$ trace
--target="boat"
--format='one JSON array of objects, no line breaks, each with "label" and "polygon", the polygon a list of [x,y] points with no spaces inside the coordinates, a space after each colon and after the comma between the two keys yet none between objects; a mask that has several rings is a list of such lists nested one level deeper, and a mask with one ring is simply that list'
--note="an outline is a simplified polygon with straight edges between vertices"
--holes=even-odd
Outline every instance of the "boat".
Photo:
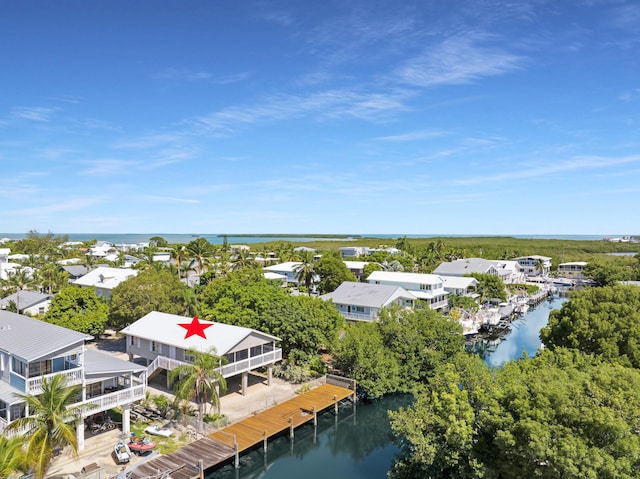
[{"label": "boat", "polygon": [[114,448],[116,459],[119,464],[128,463],[131,458],[131,451],[127,445],[123,441],[119,441]]},{"label": "boat", "polygon": [[173,431],[170,430],[165,428],[161,428],[161,427],[155,424],[153,424],[149,426],[144,430],[149,434],[156,435],[164,437],[169,437],[173,435]]},{"label": "boat", "polygon": [[139,455],[146,452],[153,450],[156,446],[156,442],[152,440],[145,437],[140,437],[138,438],[132,437],[128,445],[129,449],[133,452]]}]

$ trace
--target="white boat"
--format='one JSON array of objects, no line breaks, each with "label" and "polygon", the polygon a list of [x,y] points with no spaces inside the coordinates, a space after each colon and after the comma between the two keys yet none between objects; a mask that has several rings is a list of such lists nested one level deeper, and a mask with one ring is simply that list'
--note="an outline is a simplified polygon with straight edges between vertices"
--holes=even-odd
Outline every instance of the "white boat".
[{"label": "white boat", "polygon": [[128,446],[124,442],[120,441],[115,445],[114,450],[117,462],[121,464],[130,462],[131,457],[131,452]]},{"label": "white boat", "polygon": [[145,429],[145,431],[149,434],[165,437],[169,437],[173,435],[173,431],[170,430],[165,428],[161,428],[161,427],[155,424],[152,424]]}]

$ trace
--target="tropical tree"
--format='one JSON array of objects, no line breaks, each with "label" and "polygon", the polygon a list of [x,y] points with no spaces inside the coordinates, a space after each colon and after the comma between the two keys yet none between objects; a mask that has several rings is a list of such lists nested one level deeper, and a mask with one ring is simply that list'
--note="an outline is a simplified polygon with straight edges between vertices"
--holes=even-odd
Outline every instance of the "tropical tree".
[{"label": "tropical tree", "polygon": [[249,249],[241,247],[236,250],[231,256],[231,270],[235,271],[242,268],[253,266],[258,266],[254,259],[249,250]]},{"label": "tropical tree", "polygon": [[313,253],[306,251],[301,254],[302,262],[294,267],[294,271],[295,277],[299,284],[303,283],[307,289],[308,295],[311,295],[311,288],[317,275],[315,269],[313,259]]},{"label": "tropical tree", "polygon": [[66,271],[62,270],[54,263],[47,263],[36,272],[36,279],[40,286],[49,294],[60,291],[64,286],[68,284],[69,275]]},{"label": "tropical tree", "polygon": [[204,238],[198,238],[190,242],[186,247],[190,255],[194,262],[194,268],[197,274],[199,275],[207,270],[209,259],[213,251],[213,246]]},{"label": "tropical tree", "polygon": [[97,296],[93,288],[81,288],[74,286],[69,286],[61,291],[52,298],[51,305],[43,317],[44,321],[66,328],[92,335],[97,335],[101,334],[105,331],[108,318],[109,307],[105,301]]},{"label": "tropical tree", "polygon": [[323,255],[315,264],[315,272],[319,275],[320,279],[319,288],[322,293],[326,293],[334,291],[338,286],[344,282],[349,281],[355,282],[357,279],[349,270],[343,261],[333,256],[327,255]]},{"label": "tropical tree", "polygon": [[189,251],[185,245],[178,244],[173,246],[170,252],[171,259],[173,259],[175,263],[178,277],[182,277],[182,266],[183,262],[187,260],[189,255]]},{"label": "tropical tree", "polygon": [[32,274],[30,269],[20,266],[11,271],[7,271],[7,278],[4,282],[4,286],[8,289],[13,292],[19,291],[27,289],[33,285],[35,281]]},{"label": "tropical tree", "polygon": [[19,436],[9,437],[0,435],[0,477],[5,478],[12,478],[17,477],[28,470],[29,466],[25,452],[23,449],[23,438]]},{"label": "tropical tree", "polygon": [[78,401],[81,391],[81,385],[67,387],[65,377],[61,375],[55,375],[49,379],[44,376],[42,386],[43,392],[37,396],[28,394],[15,394],[25,402],[30,415],[16,420],[9,424],[5,430],[9,432],[26,429],[25,437],[26,455],[34,472],[35,479],[44,479],[52,457],[54,448],[70,446],[75,457],[78,453],[78,446],[75,431],[75,426],[81,419],[84,406],[70,406]]},{"label": "tropical tree", "polygon": [[194,349],[189,349],[186,354],[193,357],[193,363],[183,364],[170,372],[169,377],[174,384],[173,388],[175,396],[182,400],[195,400],[198,406],[199,421],[200,425],[203,420],[206,406],[210,404],[217,408],[218,413],[220,413],[220,395],[226,393],[226,380],[218,369],[227,359],[217,356],[214,347],[205,352]]}]

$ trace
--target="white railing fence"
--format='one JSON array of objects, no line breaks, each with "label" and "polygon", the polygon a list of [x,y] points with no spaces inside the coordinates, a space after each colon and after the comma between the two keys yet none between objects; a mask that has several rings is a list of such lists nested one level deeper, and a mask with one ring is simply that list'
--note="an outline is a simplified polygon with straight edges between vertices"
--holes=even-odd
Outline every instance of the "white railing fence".
[{"label": "white railing fence", "polygon": [[35,377],[26,379],[26,390],[27,394],[36,395],[42,393],[43,381],[46,377],[47,381],[57,375],[61,375],[65,377],[67,386],[71,386],[81,384],[84,374],[84,368],[79,367],[74,369],[57,372]]}]

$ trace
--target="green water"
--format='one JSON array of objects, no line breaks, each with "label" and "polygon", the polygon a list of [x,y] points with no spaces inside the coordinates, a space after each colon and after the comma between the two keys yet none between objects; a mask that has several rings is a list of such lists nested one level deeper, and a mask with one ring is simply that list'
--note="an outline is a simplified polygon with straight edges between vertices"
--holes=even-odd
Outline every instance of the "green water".
[{"label": "green water", "polygon": [[266,457],[261,447],[249,454],[242,456],[240,460],[240,468],[236,471],[231,464],[207,475],[207,479],[255,478],[274,479],[302,478],[307,479],[365,479],[386,478],[399,451],[390,427],[387,412],[410,404],[413,398],[409,395],[395,395],[366,404],[358,403],[355,409],[348,403],[342,404],[336,416],[332,410],[319,416],[316,429],[311,423],[295,430],[295,436],[292,441],[287,434],[269,442]]}]

